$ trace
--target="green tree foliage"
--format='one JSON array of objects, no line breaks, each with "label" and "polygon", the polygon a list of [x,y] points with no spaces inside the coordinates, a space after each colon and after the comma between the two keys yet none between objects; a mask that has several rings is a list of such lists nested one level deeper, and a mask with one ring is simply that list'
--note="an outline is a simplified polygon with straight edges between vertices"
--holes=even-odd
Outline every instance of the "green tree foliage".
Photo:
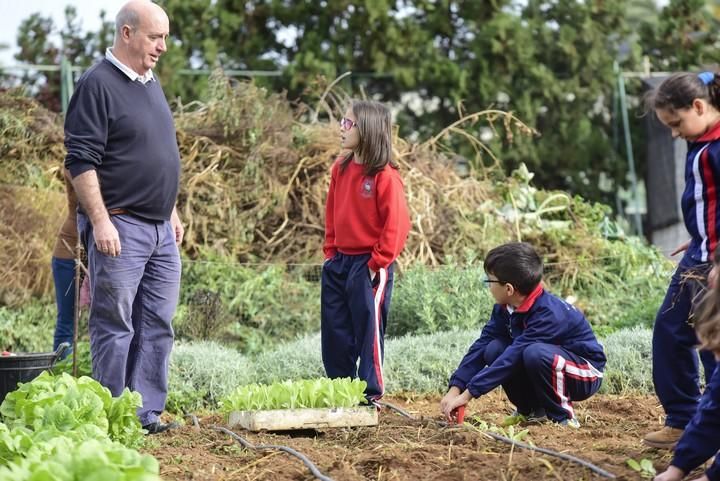
[{"label": "green tree foliage", "polygon": [[[65,25],[58,31],[51,17],[36,12],[21,22],[17,35],[17,45],[20,51],[14,56],[17,60],[31,64],[46,65],[59,65],[64,56],[72,65],[84,67],[90,66],[92,62],[104,53],[106,48],[111,45],[114,29],[112,22],[105,20],[105,11],[100,12],[101,28],[96,32],[85,32],[79,15],[75,7],[69,5],[65,10]],[[60,93],[60,72],[46,72],[26,71],[21,80],[45,106],[55,111],[59,111],[61,102]],[[52,36],[59,32],[60,46]]]},{"label": "green tree foliage", "polygon": [[[366,94],[399,105],[398,121],[403,136],[415,133],[426,138],[468,113],[492,107],[512,111],[541,134],[536,137],[511,139],[503,128],[469,123],[463,127],[498,151],[508,172],[524,161],[538,175],[537,182],[544,187],[566,189],[594,200],[612,200],[599,190],[601,172],[623,185],[626,167],[612,151],[613,62],[624,48],[624,67],[633,68],[642,51],[658,53],[659,58],[702,58],[693,52],[683,53],[676,47],[690,42],[710,55],[714,44],[705,40],[714,34],[705,22],[682,23],[686,19],[712,17],[710,9],[699,8],[703,0],[672,0],[655,24],[655,6],[647,0],[525,0],[339,0],[327,1],[249,0],[241,3],[230,0],[160,0],[171,21],[169,50],[157,69],[168,97],[187,103],[200,97],[207,88],[207,75],[178,75],[181,69],[236,69],[282,71],[284,75],[258,80],[277,90],[289,90],[289,97],[311,100],[321,75],[330,80],[349,70],[354,74],[342,84],[356,95]],[[45,34],[53,29],[39,13],[21,26],[22,58],[31,61],[51,61],[59,55]],[[74,10],[68,14],[64,49],[77,65],[102,52],[97,34],[81,35]],[[449,138],[442,140],[477,166],[493,160],[474,150],[463,138]],[[628,26],[639,31],[641,23],[645,32],[640,47]],[[108,39],[106,30],[99,37]]]},{"label": "green tree foliage", "polygon": [[720,36],[719,32],[720,22],[706,0],[670,0],[669,4],[663,9],[657,23],[645,23],[641,31],[642,43],[645,52],[649,57],[654,70],[663,71],[679,71],[692,70],[707,66],[717,65],[720,60]]},{"label": "green tree foliage", "polygon": [[[164,0],[177,47],[163,67],[215,67],[255,69],[284,69],[285,76],[276,80],[275,87],[289,89],[291,98],[306,93],[320,75],[333,79],[346,71],[354,71],[349,88],[393,102],[406,102],[398,117],[402,135],[417,131],[422,137],[438,131],[468,112],[494,107],[515,111],[519,117],[539,130],[540,137],[509,140],[504,131],[494,132],[481,125],[469,127],[471,133],[482,138],[499,150],[508,171],[524,160],[538,175],[541,186],[569,189],[595,199],[601,198],[596,179],[601,171],[622,182],[625,169],[610,152],[610,105],[614,83],[613,61],[621,41],[627,33],[623,0],[553,1],[532,0],[527,2],[462,0],[387,0],[296,2],[277,0],[257,0],[238,4],[228,1],[187,3],[180,0]],[[186,77],[163,77],[170,96],[192,97],[206,84],[189,82]],[[478,165],[491,161],[478,155],[460,139],[448,139],[451,147]],[[420,99],[411,106],[406,93],[412,92]]]}]

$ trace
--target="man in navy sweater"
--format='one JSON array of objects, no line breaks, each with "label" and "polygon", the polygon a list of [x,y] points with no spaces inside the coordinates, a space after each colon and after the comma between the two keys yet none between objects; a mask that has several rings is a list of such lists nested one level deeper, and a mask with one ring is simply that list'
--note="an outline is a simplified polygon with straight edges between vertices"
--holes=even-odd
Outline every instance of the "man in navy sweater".
[{"label": "man in navy sweater", "polygon": [[159,421],[167,398],[168,361],[174,338],[171,322],[178,302],[181,266],[178,247],[183,238],[183,229],[175,208],[179,184],[180,160],[172,114],[152,69],[165,50],[170,21],[161,7],[146,0],[133,0],[123,6],[116,18],[116,32],[113,47],[107,50],[105,59],[92,67],[80,79],[70,103],[65,122],[66,164],[79,200],[78,231],[87,248],[92,297],[89,326],[94,377],[117,397],[125,387],[142,393],[143,405],[138,411],[140,422],[150,434],[164,431],[174,426]]},{"label": "man in navy sweater", "polygon": [[516,413],[509,421],[526,419],[530,417],[543,418],[573,427],[579,427],[571,402],[587,399],[599,390],[606,357],[587,320],[575,307],[544,291],[541,283],[543,268],[542,260],[532,247],[525,243],[508,243],[490,250],[484,262],[484,268],[487,275],[485,281],[497,303],[494,307],[489,321],[483,329],[480,337],[471,347],[450,379],[448,392],[441,402],[441,411],[451,421],[455,409],[468,403],[470,399],[486,394],[498,386],[502,386],[509,399],[516,407]]}]

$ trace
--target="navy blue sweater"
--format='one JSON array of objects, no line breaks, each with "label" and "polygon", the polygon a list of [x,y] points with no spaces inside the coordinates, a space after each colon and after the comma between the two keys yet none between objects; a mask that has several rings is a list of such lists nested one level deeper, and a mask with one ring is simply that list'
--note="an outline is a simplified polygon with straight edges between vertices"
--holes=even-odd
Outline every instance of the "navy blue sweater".
[{"label": "navy blue sweater", "polygon": [[[688,473],[717,453],[720,448],[720,369],[716,369],[704,391],[697,410],[684,432],[676,447],[672,465]],[[716,457],[714,463],[704,472],[711,481],[720,481],[720,459]]]},{"label": "navy blue sweater", "polygon": [[96,169],[106,209],[122,208],[139,217],[154,221],[169,220],[176,201],[179,185],[180,159],[172,114],[158,81],[150,81],[145,84],[132,80],[106,59],[88,70],[79,80],[69,106],[65,122],[65,144],[67,151],[65,163],[73,178],[91,169]]},{"label": "navy blue sweater", "polygon": [[[587,360],[600,371],[604,369],[606,358],[602,347],[598,342],[588,322],[580,311],[573,306],[553,295],[544,291],[539,285],[527,298],[525,302],[510,314],[505,305],[495,304],[490,319],[482,331],[480,338],[475,341],[451,378],[449,384],[462,390],[467,389],[475,397],[485,394],[506,381],[522,360],[523,351],[530,345],[537,342],[557,345]],[[499,339],[510,345],[489,367],[485,365],[485,349],[493,339]]]}]

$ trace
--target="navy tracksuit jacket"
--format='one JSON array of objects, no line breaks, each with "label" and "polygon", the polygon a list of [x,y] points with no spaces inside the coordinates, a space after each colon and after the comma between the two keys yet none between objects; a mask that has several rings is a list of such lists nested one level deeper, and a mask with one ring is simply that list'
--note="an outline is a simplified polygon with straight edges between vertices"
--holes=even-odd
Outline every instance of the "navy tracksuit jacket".
[{"label": "navy tracksuit jacket", "polygon": [[[696,141],[688,144],[688,151],[685,173],[686,186],[681,201],[684,222],[691,238],[690,244],[672,278],[665,297],[656,317],[653,335],[653,381],[657,395],[666,413],[665,424],[683,430],[697,409],[700,396],[697,353],[695,347],[698,343],[692,324],[694,300],[699,299],[699,291],[704,288],[705,279],[710,268],[709,260],[718,244],[718,236],[720,232],[720,203],[718,197],[718,188],[720,182],[720,127],[719,123]],[[700,355],[705,371],[706,380],[710,380],[716,364],[713,354],[701,350]]]},{"label": "navy tracksuit jacket", "polygon": [[551,419],[558,421],[575,417],[571,402],[588,398],[599,389],[606,360],[603,350],[584,315],[573,306],[545,291],[538,285],[521,306],[510,312],[506,306],[495,304],[489,321],[483,329],[480,337],[470,348],[450,380],[450,386],[456,386],[462,390],[467,389],[474,397],[478,397],[501,385],[510,400],[521,414],[528,414],[542,407]]}]

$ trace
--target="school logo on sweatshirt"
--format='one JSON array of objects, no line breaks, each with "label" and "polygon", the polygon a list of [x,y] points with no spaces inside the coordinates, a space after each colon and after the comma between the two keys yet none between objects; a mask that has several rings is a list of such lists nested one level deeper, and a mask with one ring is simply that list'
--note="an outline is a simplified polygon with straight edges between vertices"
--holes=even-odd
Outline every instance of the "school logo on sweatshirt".
[{"label": "school logo on sweatshirt", "polygon": [[374,184],[374,180],[371,178],[365,178],[362,183],[361,188],[361,196],[365,198],[369,198],[373,197]]}]

